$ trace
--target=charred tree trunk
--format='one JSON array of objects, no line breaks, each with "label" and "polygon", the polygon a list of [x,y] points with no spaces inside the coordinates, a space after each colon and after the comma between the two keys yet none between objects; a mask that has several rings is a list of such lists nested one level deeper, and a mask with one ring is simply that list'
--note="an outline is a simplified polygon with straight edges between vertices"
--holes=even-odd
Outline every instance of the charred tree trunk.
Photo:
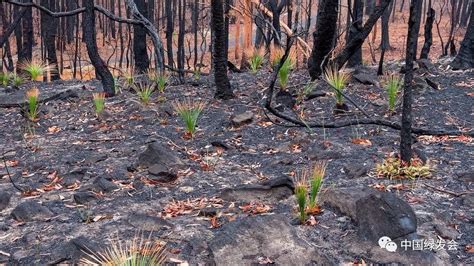
[{"label": "charred tree trunk", "polygon": [[194,4],[193,5],[194,7],[192,15],[192,20],[194,40],[194,64],[193,62],[194,70],[198,69],[197,68],[198,58],[198,29],[199,9],[199,0],[194,0]]},{"label": "charred tree trunk", "polygon": [[270,0],[268,3],[273,16],[272,20],[273,32],[273,36],[274,44],[278,46],[282,45],[280,44],[281,37],[280,16],[282,11],[286,4],[286,0],[280,0],[282,1],[274,0]]},{"label": "charred tree trunk", "polygon": [[367,20],[364,25],[361,31],[356,34],[353,39],[348,42],[340,53],[336,55],[334,60],[333,60],[335,64],[339,69],[342,68],[347,61],[358,48],[360,48],[367,37],[370,33],[374,25],[383,13],[388,6],[392,0],[382,0],[380,5],[376,7],[374,11]]},{"label": "charred tree trunk", "polygon": [[328,0],[321,0],[318,10],[316,26],[316,30],[313,34],[313,49],[310,57],[308,61],[309,74],[310,74],[312,80],[319,78],[325,65],[327,62],[326,58],[333,48],[337,31],[338,11],[339,4],[338,1]]},{"label": "charred tree trunk", "polygon": [[18,50],[18,63],[20,63],[26,60],[31,61],[32,59],[32,52],[34,40],[33,37],[33,27],[32,8],[30,7],[25,7],[27,8],[27,12],[23,15],[22,20],[22,32],[21,30],[22,40],[21,49]]},{"label": "charred tree trunk", "polygon": [[[352,10],[352,14],[353,20],[350,27],[347,41],[350,41],[357,33],[361,31],[363,23],[363,13],[364,5],[362,0],[354,0],[354,2]],[[362,49],[360,46],[354,53],[351,57],[348,62],[348,66],[350,67],[354,67],[360,65],[362,65]]]},{"label": "charred tree trunk", "polygon": [[408,34],[406,50],[406,62],[405,67],[406,71],[404,83],[403,103],[402,112],[402,116],[400,136],[400,157],[402,162],[410,163],[412,158],[412,116],[413,88],[412,84],[414,72],[413,71],[414,61],[416,58],[418,37],[422,10],[422,0],[412,0],[410,6],[410,13],[408,29]]},{"label": "charred tree trunk", "polygon": [[178,0],[178,41],[177,62],[177,66],[179,71],[178,74],[180,82],[183,83],[184,81],[184,75],[185,53],[184,45],[185,25],[185,0]]},{"label": "charred tree trunk", "polygon": [[105,63],[100,57],[97,46],[96,39],[95,21],[94,6],[94,0],[83,0],[83,6],[85,7],[85,11],[83,17],[83,25],[84,23],[83,32],[83,37],[86,44],[88,54],[91,61],[99,77],[96,78],[100,78],[102,83],[104,92],[109,96],[115,95],[114,86],[114,80],[112,75]]},{"label": "charred tree trunk", "polygon": [[424,32],[424,37],[425,39],[423,47],[421,51],[420,58],[421,59],[428,59],[429,54],[432,43],[433,42],[432,29],[435,17],[435,10],[430,6],[428,10],[428,11],[425,23]]},{"label": "charred tree trunk", "polygon": [[460,48],[459,52],[451,64],[454,69],[467,69],[474,68],[474,3],[471,3],[471,9],[470,20],[463,40]]},{"label": "charred tree trunk", "polygon": [[[141,25],[133,25],[133,51],[134,57],[135,71],[139,73],[144,73],[148,70],[150,63],[147,50],[147,42],[146,29]],[[147,7],[145,0],[134,0],[137,7],[139,11],[146,17],[148,12]]]},{"label": "charred tree trunk", "polygon": [[[60,78],[57,59],[56,50],[56,37],[58,26],[57,21],[58,20],[43,12],[41,14],[41,22],[43,30],[44,36],[44,43],[46,50],[48,64],[52,67],[51,76],[50,74],[51,80],[59,80]],[[54,0],[43,0],[39,3],[43,6],[54,12],[56,9]]]},{"label": "charred tree trunk", "polygon": [[393,2],[392,2],[383,13],[381,21],[382,21],[382,34],[381,49],[390,49],[390,41],[389,26],[389,22],[391,11],[393,6]]},{"label": "charred tree trunk", "polygon": [[174,19],[172,5],[172,0],[165,0],[166,20],[166,38],[167,50],[168,64],[170,67],[174,67],[173,50],[173,39],[174,23]]},{"label": "charred tree trunk", "polygon": [[211,0],[211,25],[213,37],[213,46],[212,57],[214,68],[214,73],[215,83],[216,87],[215,98],[224,100],[229,99],[234,97],[230,83],[227,74],[227,62],[226,57],[227,51],[225,50],[226,44],[225,46],[224,11],[223,0]]},{"label": "charred tree trunk", "polygon": [[387,49],[390,49],[389,32],[389,20],[391,12],[391,10],[393,6],[393,1],[385,10],[383,13],[382,18],[382,29],[381,46],[380,44],[381,52],[378,68],[377,75],[383,75],[383,66],[385,53]]}]

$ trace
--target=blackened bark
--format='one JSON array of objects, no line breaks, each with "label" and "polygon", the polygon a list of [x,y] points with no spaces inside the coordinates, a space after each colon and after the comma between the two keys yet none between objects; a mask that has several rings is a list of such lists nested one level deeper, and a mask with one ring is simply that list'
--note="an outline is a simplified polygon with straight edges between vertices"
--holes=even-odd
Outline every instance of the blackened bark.
[{"label": "blackened bark", "polygon": [[198,61],[198,28],[199,8],[199,0],[194,0],[194,2],[193,7],[194,5],[192,16],[192,24],[194,39],[194,64],[193,62],[194,69],[196,69]]},{"label": "blackened bark", "polygon": [[83,6],[85,7],[85,11],[83,17],[83,25],[84,23],[83,32],[83,37],[86,44],[88,54],[93,66],[96,70],[96,72],[101,80],[103,87],[104,92],[109,96],[115,95],[114,86],[114,81],[113,77],[111,73],[108,69],[104,61],[100,57],[97,47],[96,38],[95,22],[94,5],[94,0],[83,0]]},{"label": "blackened bark", "polygon": [[470,20],[463,40],[460,48],[459,52],[451,64],[454,69],[467,69],[474,68],[474,3],[471,3],[471,9]]},{"label": "blackened bark", "polygon": [[[135,66],[135,70],[139,73],[143,73],[147,71],[149,67],[150,63],[147,50],[147,44],[146,29],[141,25],[133,25],[133,50]],[[145,0],[134,0],[137,7],[140,13],[147,17],[147,5]]]},{"label": "blackened bark", "polygon": [[270,0],[268,3],[269,7],[272,12],[272,25],[274,29],[272,30],[273,34],[274,44],[278,46],[282,44],[280,43],[281,37],[280,16],[283,9],[287,3],[287,0],[280,0],[282,1],[274,0]]},{"label": "blackened bark", "polygon": [[420,58],[421,59],[428,59],[428,57],[433,40],[432,29],[435,17],[435,11],[431,6],[428,10],[424,28],[424,37],[425,39],[423,47],[421,51]]},{"label": "blackened bark", "polygon": [[[354,2],[352,10],[352,16],[354,21],[352,21],[349,31],[348,37],[348,41],[349,41],[362,29],[363,21],[363,13],[364,5],[362,0],[354,0]],[[350,59],[349,58],[348,65],[350,67],[354,67],[360,65],[362,65],[362,49],[360,46],[354,53]]]},{"label": "blackened bark", "polygon": [[168,64],[170,67],[174,67],[173,50],[173,39],[174,23],[174,19],[172,5],[172,0],[165,0],[166,20],[166,36],[167,50]]},{"label": "blackened bark", "polygon": [[[21,49],[18,50],[18,63],[20,63],[26,60],[31,61],[32,59],[32,50],[34,41],[33,36],[33,26],[32,9],[31,7],[27,7],[27,11],[22,18],[22,42]],[[26,2],[28,1],[23,1]]]},{"label": "blackened bark", "polygon": [[382,0],[380,5],[376,7],[374,11],[367,20],[364,25],[361,31],[350,40],[339,54],[335,56],[334,63],[339,69],[342,68],[347,61],[357,49],[361,47],[363,43],[371,31],[374,25],[383,13],[388,6],[392,0]]},{"label": "blackened bark", "polygon": [[389,20],[391,12],[393,5],[393,1],[386,9],[383,14],[382,17],[381,22],[382,20],[382,33],[381,48],[384,49],[390,49],[390,44],[389,25]]},{"label": "blackened bark", "polygon": [[472,8],[470,4],[472,2],[469,0],[464,0],[463,8],[461,13],[461,17],[460,26],[465,27],[466,27],[469,19],[469,15],[471,11],[472,13]]},{"label": "blackened bark", "polygon": [[[66,35],[66,39],[68,44],[70,44],[73,42],[74,38],[75,28],[77,18],[78,20],[77,16],[69,16],[65,18],[66,20],[66,30],[67,28]],[[68,10],[73,10],[77,8],[77,4],[76,1],[65,1],[67,9]]]},{"label": "blackened bark", "polygon": [[366,4],[365,7],[366,5],[365,13],[366,15],[370,15],[374,10],[376,5],[375,0],[365,0]]},{"label": "blackened bark", "polygon": [[212,56],[214,68],[215,83],[216,87],[215,98],[224,100],[229,99],[234,97],[230,83],[227,74],[227,63],[226,56],[227,52],[225,49],[226,45],[225,44],[224,16],[223,1],[221,0],[211,0],[211,26],[213,34],[213,47]]},{"label": "blackened bark", "polygon": [[[14,17],[15,17],[13,21],[8,27],[9,28],[3,29],[3,33],[0,37],[0,47],[2,47],[6,44],[8,40],[10,35],[19,28],[20,28],[20,24],[22,16],[28,11],[25,7],[21,12],[19,11],[15,11],[17,12]],[[3,24],[5,28],[7,24],[7,19],[6,16],[1,17]]]},{"label": "blackened bark", "polygon": [[184,46],[185,24],[185,1],[183,0],[178,0],[178,22],[179,20],[178,27],[178,41],[177,62],[177,66],[179,71],[178,74],[180,82],[183,83],[184,81],[184,75],[185,53]]},{"label": "blackened bark", "polygon": [[406,58],[405,67],[406,71],[404,83],[403,103],[402,112],[402,116],[400,136],[400,151],[401,161],[410,164],[412,157],[412,116],[413,88],[412,84],[414,72],[413,71],[414,61],[416,58],[418,37],[422,10],[422,0],[412,0],[410,6],[410,13],[408,29],[408,33],[406,51]]},{"label": "blackened bark", "polygon": [[339,4],[338,1],[328,0],[321,0],[318,10],[316,26],[316,30],[313,34],[313,49],[310,57],[308,61],[309,74],[310,74],[312,80],[319,78],[322,72],[322,69],[326,63],[326,58],[333,48],[337,31],[338,9]]},{"label": "blackened bark", "polygon": [[[57,31],[58,24],[56,19],[47,14],[48,13],[41,12],[41,22],[43,31],[44,43],[46,50],[46,56],[48,63],[52,68],[51,75],[51,80],[59,80],[60,78],[57,59],[56,50],[56,43],[55,43]],[[55,0],[41,0],[41,5],[47,8],[52,11],[56,11]]]}]

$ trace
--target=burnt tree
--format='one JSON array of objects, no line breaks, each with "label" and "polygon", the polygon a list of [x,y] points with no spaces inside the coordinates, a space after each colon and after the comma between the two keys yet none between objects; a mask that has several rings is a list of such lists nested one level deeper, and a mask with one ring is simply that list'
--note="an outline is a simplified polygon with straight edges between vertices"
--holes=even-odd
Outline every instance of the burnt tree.
[{"label": "burnt tree", "polygon": [[272,20],[272,25],[274,29],[273,32],[273,36],[274,44],[280,46],[281,35],[280,18],[282,12],[285,6],[287,6],[287,0],[279,0],[281,1],[275,0],[271,0],[267,3],[269,7],[272,12],[273,19]]},{"label": "burnt tree", "polygon": [[435,18],[435,11],[431,6],[431,0],[430,2],[430,6],[427,13],[424,29],[424,37],[425,39],[423,47],[421,51],[420,58],[421,59],[428,59],[428,57],[433,40],[432,29]]},{"label": "burnt tree", "polygon": [[400,157],[402,162],[410,163],[412,158],[412,117],[413,87],[412,83],[414,74],[413,68],[416,57],[418,37],[419,32],[423,0],[412,0],[410,6],[410,13],[408,29],[408,34],[406,48],[405,72],[403,99],[402,116],[400,135]]},{"label": "burnt tree", "polygon": [[[149,67],[150,63],[147,50],[147,36],[146,29],[141,25],[135,24],[137,25],[133,25],[133,49],[135,70],[139,73],[143,73],[147,71]],[[137,7],[139,11],[146,17],[148,12],[147,7],[145,0],[134,0]]]},{"label": "burnt tree", "polygon": [[165,30],[166,40],[167,50],[168,66],[173,67],[174,67],[173,50],[173,41],[174,21],[174,17],[172,5],[172,0],[165,0],[166,23],[166,32]]},{"label": "burnt tree", "polygon": [[342,68],[347,61],[353,54],[358,48],[360,48],[367,37],[370,33],[373,27],[384,11],[388,6],[392,0],[382,0],[379,6],[374,9],[374,11],[369,17],[360,31],[348,42],[340,53],[336,55],[333,61],[334,63],[339,69]]},{"label": "burnt tree", "polygon": [[[352,17],[352,22],[350,26],[347,41],[350,41],[354,36],[356,34],[361,30],[363,23],[363,15],[364,5],[362,0],[354,0],[351,17]],[[362,50],[360,46],[354,53],[351,57],[348,62],[348,66],[350,67],[354,67],[360,65],[362,65]],[[350,0],[349,3],[350,5]]]},{"label": "burnt tree", "polygon": [[470,16],[470,20],[463,40],[460,48],[459,52],[451,64],[454,69],[465,69],[474,68],[474,1],[469,8],[472,10]]},{"label": "burnt tree", "polygon": [[[56,44],[55,44],[57,32],[58,25],[57,20],[48,14],[44,13],[41,13],[41,22],[45,48],[46,48],[46,56],[48,63],[52,68],[51,75],[51,80],[59,80],[60,78],[57,59],[56,50]],[[41,0],[40,2],[42,6],[44,6],[50,10],[54,12],[56,10],[55,5],[55,0]]]},{"label": "burnt tree", "polygon": [[313,34],[313,47],[310,58],[308,60],[308,69],[312,80],[319,78],[327,61],[326,59],[333,48],[337,31],[338,11],[339,4],[338,1],[328,0],[321,0],[319,6],[317,15],[316,30]]},{"label": "burnt tree", "polygon": [[[22,17],[21,22],[21,27],[17,33],[17,44],[21,44],[17,46],[18,54],[18,65],[25,61],[31,61],[32,59],[33,41],[34,43],[33,32],[33,27],[32,8],[27,6],[27,10]],[[21,38],[18,38],[19,33],[21,36]],[[28,1],[22,1],[25,2],[30,2]]]},{"label": "burnt tree", "polygon": [[211,28],[213,36],[212,55],[212,59],[213,63],[215,83],[216,87],[215,98],[224,100],[233,98],[234,96],[227,74],[227,54],[225,40],[226,40],[225,33],[224,8],[222,0],[211,0]]},{"label": "burnt tree", "polygon": [[114,80],[112,75],[104,61],[101,58],[98,51],[96,40],[95,20],[94,5],[94,0],[83,0],[83,7],[85,7],[85,11],[83,14],[83,38],[86,44],[88,54],[90,59],[96,70],[96,72],[102,83],[104,92],[109,96],[115,95],[114,86]]}]

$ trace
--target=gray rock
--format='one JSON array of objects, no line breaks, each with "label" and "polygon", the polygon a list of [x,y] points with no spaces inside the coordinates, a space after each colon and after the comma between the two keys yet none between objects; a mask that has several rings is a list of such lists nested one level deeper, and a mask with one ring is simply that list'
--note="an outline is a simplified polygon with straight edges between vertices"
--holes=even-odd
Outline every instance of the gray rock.
[{"label": "gray rock", "polygon": [[468,193],[470,194],[465,194],[461,196],[463,205],[467,206],[469,208],[474,208],[474,194],[472,193]]},{"label": "gray rock", "polygon": [[474,171],[471,171],[467,172],[461,172],[456,174],[459,180],[460,180],[466,183],[474,183]]},{"label": "gray rock", "polygon": [[329,258],[322,252],[312,246],[306,241],[302,240],[297,234],[295,229],[284,215],[270,215],[268,216],[257,216],[245,218],[223,225],[221,230],[209,243],[209,247],[211,251],[216,265],[252,265],[257,264],[260,257],[268,258],[278,265],[307,265],[313,262],[323,265],[332,265],[336,262]]},{"label": "gray rock", "polygon": [[182,161],[176,156],[176,152],[172,150],[164,144],[155,142],[148,145],[148,148],[144,152],[139,155],[138,162],[138,166],[149,167],[153,165],[163,165],[168,167],[179,166],[183,165]]},{"label": "gray rock", "polygon": [[151,179],[158,182],[167,183],[175,181],[178,177],[176,171],[165,166],[160,164],[156,164],[149,167],[148,171],[150,175],[150,179]]},{"label": "gray rock", "polygon": [[243,113],[241,113],[236,115],[231,118],[231,122],[234,127],[239,127],[243,125],[251,123],[253,120],[254,115],[251,111],[247,111]]},{"label": "gray rock", "polygon": [[110,181],[102,177],[98,178],[97,178],[94,183],[94,189],[97,191],[101,191],[107,193],[112,192],[118,189],[119,188],[117,185]]},{"label": "gray rock", "polygon": [[96,195],[92,192],[88,191],[83,191],[81,192],[77,192],[73,195],[74,201],[78,204],[84,204],[88,203],[97,199]]},{"label": "gray rock", "polygon": [[296,101],[296,100],[290,92],[285,90],[278,90],[278,91],[275,96],[275,100],[277,105],[275,108],[281,111],[285,111],[283,110],[288,109],[290,110],[295,107]]},{"label": "gray rock", "polygon": [[357,221],[357,215],[356,202],[360,199],[369,195],[372,191],[364,187],[356,188],[330,188],[324,191],[320,194],[319,199],[320,203],[326,206],[334,209],[342,214],[350,217],[353,221]]},{"label": "gray rock", "polygon": [[54,214],[46,207],[35,201],[27,201],[20,204],[13,210],[11,214],[14,219],[20,222],[41,221],[46,221],[50,219]]},{"label": "gray rock", "polygon": [[0,191],[0,211],[4,210],[9,204],[11,196],[9,193],[2,191]]},{"label": "gray rock", "polygon": [[278,178],[277,178],[266,181],[260,184],[251,184],[241,185],[234,188],[227,188],[222,191],[221,196],[224,200],[231,201],[241,201],[245,202],[256,201],[261,201],[269,203],[273,203],[287,198],[293,195],[294,187],[293,181],[289,177],[283,176]]},{"label": "gray rock", "polygon": [[81,169],[76,169],[64,175],[64,177],[62,181],[61,182],[62,185],[66,187],[73,186],[75,183],[80,182],[82,181],[87,171],[85,168],[79,168]]},{"label": "gray rock", "polygon": [[379,87],[379,82],[376,75],[370,74],[365,72],[355,71],[358,72],[353,75],[353,79],[354,79],[359,82],[366,85],[374,85],[378,87]]},{"label": "gray rock", "polygon": [[344,166],[343,169],[346,174],[348,178],[358,178],[363,176],[366,175],[370,168],[368,165],[364,165],[363,163],[349,163]]},{"label": "gray rock", "polygon": [[449,240],[457,239],[460,234],[458,231],[451,227],[449,227],[442,222],[440,221],[435,221],[434,226],[435,231],[443,238],[446,239],[451,239]]},{"label": "gray rock", "polygon": [[127,218],[127,222],[134,227],[140,230],[147,231],[152,231],[154,232],[159,231],[165,229],[169,229],[174,227],[173,224],[169,223],[169,222],[162,218],[148,215],[139,213],[131,213]]},{"label": "gray rock", "polygon": [[417,226],[417,220],[414,212],[410,205],[393,194],[388,192],[375,192],[356,201],[356,208],[358,228],[359,235],[364,238],[377,242],[380,237],[385,236],[389,237],[393,239],[399,238],[416,232]]},{"label": "gray rock", "polygon": [[444,265],[446,264],[432,252],[426,251],[413,251],[411,250],[405,251],[399,247],[396,252],[389,252],[386,250],[381,248],[377,245],[368,251],[368,254],[370,254],[369,261],[368,265],[426,265]]}]

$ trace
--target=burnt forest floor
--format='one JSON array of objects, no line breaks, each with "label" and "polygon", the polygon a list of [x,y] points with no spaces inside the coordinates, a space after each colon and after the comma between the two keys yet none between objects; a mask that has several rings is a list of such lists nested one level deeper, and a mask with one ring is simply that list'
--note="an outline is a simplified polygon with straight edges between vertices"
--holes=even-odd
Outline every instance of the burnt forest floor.
[{"label": "burnt forest floor", "polygon": [[[0,167],[0,192],[11,194],[11,198],[0,214],[0,263],[23,264],[44,264],[58,262],[76,262],[84,254],[79,250],[84,246],[98,250],[113,238],[128,239],[143,231],[153,231],[153,237],[168,242],[169,262],[216,263],[226,261],[217,257],[227,245],[217,240],[238,221],[259,221],[258,216],[286,219],[293,233],[332,263],[373,262],[404,262],[396,257],[384,258],[375,242],[360,240],[355,223],[331,206],[323,204],[323,212],[315,217],[317,225],[300,225],[296,222],[295,199],[291,192],[253,189],[247,184],[257,184],[288,177],[316,160],[329,160],[323,189],[359,191],[369,187],[390,191],[409,203],[417,215],[419,235],[426,239],[456,240],[457,250],[437,250],[435,256],[447,264],[473,264],[473,193],[452,194],[473,190],[474,157],[472,137],[438,137],[420,136],[414,145],[419,156],[427,158],[434,171],[431,177],[417,180],[390,180],[376,176],[373,168],[389,154],[398,152],[400,132],[383,126],[363,125],[333,129],[288,127],[289,123],[266,114],[262,105],[271,73],[263,70],[256,74],[247,73],[229,74],[237,98],[224,102],[214,100],[212,78],[203,76],[200,80],[189,79],[185,85],[171,84],[162,96],[155,92],[151,105],[143,106],[132,92],[125,90],[117,96],[106,100],[106,114],[99,119],[95,115],[90,95],[101,83],[72,81],[36,84],[43,95],[65,88],[74,88],[67,95],[41,105],[40,120],[29,124],[21,113],[21,107],[0,108],[0,146],[13,181],[25,192],[20,192],[13,187],[3,163]],[[414,97],[414,125],[418,127],[472,130],[474,72],[441,71],[429,78],[440,84],[440,91],[426,86],[416,89]],[[165,144],[185,165],[177,170],[178,178],[171,182],[155,182],[146,169],[140,166],[139,157],[152,142]],[[304,101],[305,118],[309,121],[332,121],[361,118],[362,114],[349,104],[351,112],[345,115],[333,115],[334,98],[330,89],[320,82],[314,92],[328,92],[326,96]],[[346,93],[370,114],[379,117],[386,116],[387,109],[384,90],[378,86],[351,81]],[[184,137],[182,124],[171,105],[172,101],[186,97],[207,101],[207,106],[199,121],[199,129],[193,141]],[[279,262],[279,255],[259,253],[243,258],[242,264]],[[290,90],[303,87],[308,80],[306,71],[297,71],[291,75]],[[0,88],[0,96],[5,103],[11,95],[22,95],[31,84],[24,84],[20,90]],[[232,117],[249,111],[250,121],[237,127],[231,123]],[[47,209],[34,205],[15,210],[21,203],[36,201]],[[355,144],[353,138],[370,140],[370,145]],[[399,122],[400,111],[386,118]],[[280,109],[287,114],[294,115],[283,103]]]}]

